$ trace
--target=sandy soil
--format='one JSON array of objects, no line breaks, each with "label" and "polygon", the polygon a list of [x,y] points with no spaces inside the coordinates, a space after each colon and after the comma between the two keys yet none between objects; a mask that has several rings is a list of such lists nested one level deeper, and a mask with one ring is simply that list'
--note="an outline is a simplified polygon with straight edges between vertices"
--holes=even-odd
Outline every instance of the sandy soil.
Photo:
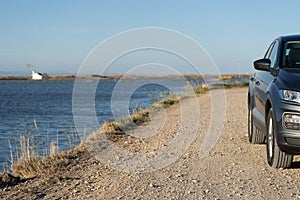
[{"label": "sandy soil", "polygon": [[141,139],[126,135],[111,138],[117,147],[133,153],[129,155],[146,155],[145,162],[153,152],[159,151],[170,145],[172,140],[179,134],[178,130],[193,136],[189,131],[194,130],[187,127],[195,122],[186,125],[180,130],[180,122],[182,115],[180,107],[186,108],[191,121],[198,119],[199,125],[197,129],[195,138],[190,145],[188,140],[182,140],[189,148],[181,155],[166,155],[165,160],[171,157],[176,157],[175,161],[159,169],[160,165],[140,163],[142,167],[126,164],[121,168],[114,164],[126,163],[128,158],[123,155],[116,158],[104,158],[95,156],[104,151],[107,147],[93,151],[93,146],[97,143],[90,142],[88,148],[91,152],[84,149],[73,155],[71,159],[64,163],[54,171],[48,172],[30,180],[25,181],[13,186],[7,186],[0,188],[0,199],[138,199],[293,199],[300,198],[299,182],[300,163],[296,158],[291,169],[274,169],[267,166],[265,145],[255,145],[249,144],[247,137],[247,88],[237,88],[226,90],[226,116],[223,128],[216,144],[206,157],[199,159],[199,151],[208,130],[210,122],[211,110],[210,104],[211,100],[209,94],[202,95],[198,98],[200,114],[199,118],[192,115],[195,109],[191,101],[187,99],[176,105],[169,108],[166,113],[161,111],[157,113],[158,118],[153,117],[152,121],[161,122],[160,117],[167,117],[162,126],[157,130],[157,134],[149,138]]}]

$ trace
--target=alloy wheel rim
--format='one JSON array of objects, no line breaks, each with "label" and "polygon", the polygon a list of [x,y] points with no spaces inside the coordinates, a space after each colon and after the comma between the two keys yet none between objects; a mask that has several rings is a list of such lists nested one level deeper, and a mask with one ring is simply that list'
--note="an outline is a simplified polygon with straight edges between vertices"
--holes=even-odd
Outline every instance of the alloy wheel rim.
[{"label": "alloy wheel rim", "polygon": [[273,156],[273,121],[271,117],[270,117],[269,121],[268,134],[268,145],[269,157],[272,158]]}]

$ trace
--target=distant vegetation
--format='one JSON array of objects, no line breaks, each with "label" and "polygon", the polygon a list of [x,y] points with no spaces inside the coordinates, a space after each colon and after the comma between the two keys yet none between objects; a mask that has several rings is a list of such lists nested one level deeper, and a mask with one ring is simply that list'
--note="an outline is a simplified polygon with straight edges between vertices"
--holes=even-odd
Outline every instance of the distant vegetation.
[{"label": "distant vegetation", "polygon": [[[248,78],[252,77],[252,74],[233,74],[213,75],[200,75],[194,74],[174,75],[125,75],[119,74],[121,75],[78,75],[80,76],[74,75],[53,75],[55,76],[48,75],[43,78],[46,80],[65,80],[79,78],[85,79],[83,78],[90,79],[111,79],[130,78],[183,78],[181,77],[188,78],[217,78],[221,80],[230,80],[234,78]],[[0,76],[0,80],[31,80],[31,76]]]}]

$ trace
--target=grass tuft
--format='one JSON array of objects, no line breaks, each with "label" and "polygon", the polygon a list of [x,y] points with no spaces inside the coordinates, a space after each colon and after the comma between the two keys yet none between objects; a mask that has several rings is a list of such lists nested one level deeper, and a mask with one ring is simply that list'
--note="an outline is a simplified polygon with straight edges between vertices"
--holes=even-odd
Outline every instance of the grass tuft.
[{"label": "grass tuft", "polygon": [[176,95],[172,95],[160,101],[153,103],[151,107],[149,108],[151,109],[158,110],[162,109],[166,109],[173,105],[178,103],[181,99],[181,97]]},{"label": "grass tuft", "polygon": [[56,154],[47,156],[39,156],[31,157],[30,159],[22,158],[21,158],[16,162],[12,164],[11,169],[14,176],[20,177],[24,179],[32,178],[42,174],[54,172],[56,171],[57,167],[68,164],[70,158],[79,157],[77,156],[85,150],[85,148],[82,142],[79,146],[71,150],[63,152],[57,152]]},{"label": "grass tuft", "polygon": [[207,87],[203,87],[203,85],[199,85],[201,86],[195,87],[193,88],[195,93],[198,94],[203,94],[209,91],[209,88]]},{"label": "grass tuft", "polygon": [[147,109],[141,109],[137,110],[132,114],[128,117],[122,118],[115,121],[108,121],[104,122],[100,129],[101,132],[109,136],[115,135],[119,135],[124,134],[125,131],[134,128],[134,124],[138,126],[142,125],[150,121],[150,114],[151,110],[159,110],[164,108],[165,109],[179,102],[181,98],[181,97],[173,95],[172,95],[160,101],[153,103],[151,107]]},{"label": "grass tuft", "polygon": [[122,133],[122,129],[120,127],[118,122],[116,121],[108,121],[104,122],[100,129],[100,130],[102,133],[111,134],[120,134]]},{"label": "grass tuft", "polygon": [[150,120],[149,116],[150,117],[149,115],[150,113],[148,109],[144,109],[146,110],[140,110],[136,112],[133,113],[130,117],[133,123],[137,124],[135,125],[140,125],[144,123],[149,121]]},{"label": "grass tuft", "polygon": [[179,96],[171,96],[173,97],[169,97],[159,102],[160,103],[161,103],[164,108],[167,108],[173,105],[173,104],[177,104],[179,102],[180,98]]},{"label": "grass tuft", "polygon": [[[33,121],[34,128],[33,130],[29,129],[23,134],[16,138],[13,146],[9,140],[10,155],[11,157],[10,159],[11,165],[10,169],[14,176],[18,176],[22,178],[31,178],[36,176],[42,172],[46,168],[52,168],[53,164],[59,163],[64,156],[60,151],[58,141],[53,141],[49,142],[47,138],[39,134],[38,127],[36,120]],[[78,137],[76,132],[64,132],[64,134],[68,134],[72,136],[67,137],[69,142],[69,148],[74,148],[75,140],[77,141]]]}]

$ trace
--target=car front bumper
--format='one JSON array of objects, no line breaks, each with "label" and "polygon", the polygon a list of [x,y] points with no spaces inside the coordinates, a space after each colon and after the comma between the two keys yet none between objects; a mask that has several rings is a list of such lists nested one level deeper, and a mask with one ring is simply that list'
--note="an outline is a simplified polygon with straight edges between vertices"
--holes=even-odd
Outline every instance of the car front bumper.
[{"label": "car front bumper", "polygon": [[[285,102],[287,101],[278,100],[280,101],[278,105],[274,106],[275,112],[277,135],[277,142],[280,149],[285,152],[289,154],[300,154],[300,128],[298,129],[294,129],[286,128],[283,123],[283,117],[284,113],[288,113],[296,115],[300,115],[300,105],[295,103]],[[300,123],[299,122],[299,127],[300,127]]]}]

